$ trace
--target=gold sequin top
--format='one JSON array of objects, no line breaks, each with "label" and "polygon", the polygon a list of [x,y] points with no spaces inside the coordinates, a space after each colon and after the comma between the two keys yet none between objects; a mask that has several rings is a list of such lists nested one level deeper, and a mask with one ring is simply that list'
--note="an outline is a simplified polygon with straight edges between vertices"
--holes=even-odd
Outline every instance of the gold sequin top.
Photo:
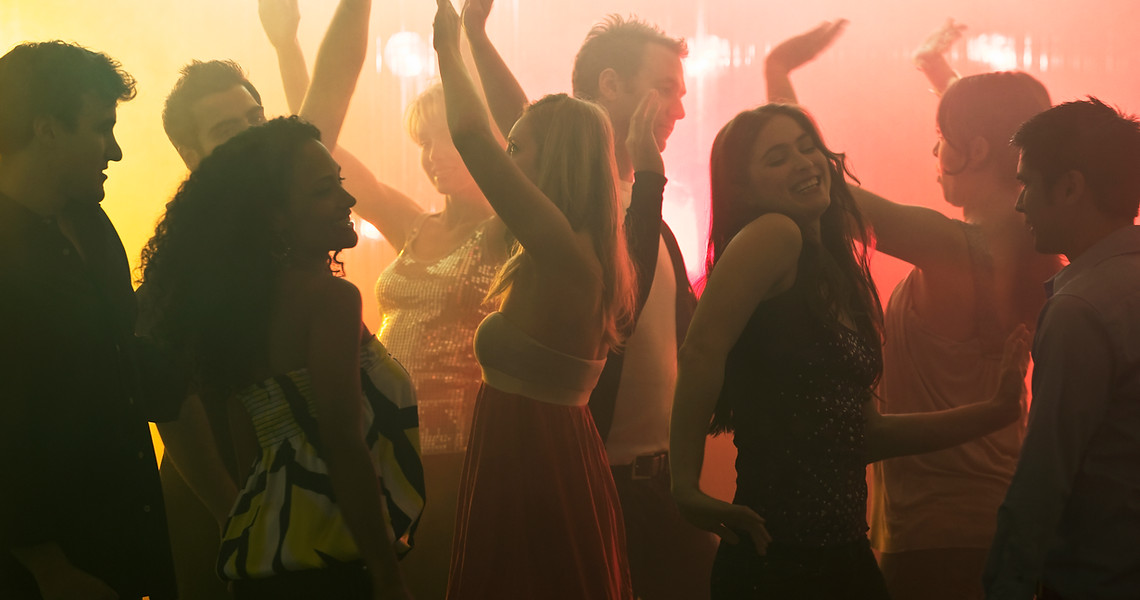
[{"label": "gold sequin top", "polygon": [[418,260],[410,248],[420,229],[417,224],[400,254],[380,275],[376,287],[382,322],[378,336],[381,341],[410,373],[418,396],[421,447],[423,455],[465,452],[473,413],[474,402],[482,380],[481,371],[473,352],[473,337],[478,324],[496,307],[483,301],[489,287],[502,264],[498,253],[487,247],[486,222],[478,226],[470,237],[452,252],[434,261]]}]

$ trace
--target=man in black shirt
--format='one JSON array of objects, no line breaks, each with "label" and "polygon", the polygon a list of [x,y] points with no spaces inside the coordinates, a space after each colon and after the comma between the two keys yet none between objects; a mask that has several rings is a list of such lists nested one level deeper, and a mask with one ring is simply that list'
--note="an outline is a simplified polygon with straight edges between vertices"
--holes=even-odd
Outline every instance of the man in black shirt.
[{"label": "man in black shirt", "polygon": [[133,334],[136,310],[127,259],[120,239],[100,205],[108,163],[123,158],[113,133],[117,103],[134,97],[134,80],[109,57],[71,44],[50,42],[21,44],[0,58],[0,543],[0,597],[7,599],[67,598],[173,599],[174,583],[155,457],[141,399],[157,397],[153,392],[142,393],[144,375],[154,371],[141,360],[149,357]]}]

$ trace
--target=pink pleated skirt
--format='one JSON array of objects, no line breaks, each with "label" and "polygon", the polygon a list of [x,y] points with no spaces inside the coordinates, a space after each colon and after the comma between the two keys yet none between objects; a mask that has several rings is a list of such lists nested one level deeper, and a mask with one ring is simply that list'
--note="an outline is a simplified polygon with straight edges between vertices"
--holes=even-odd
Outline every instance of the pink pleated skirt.
[{"label": "pink pleated skirt", "polygon": [[478,397],[462,477],[447,596],[449,600],[495,599],[592,600],[632,600],[621,511],[603,445],[587,407],[545,403],[483,385]]}]

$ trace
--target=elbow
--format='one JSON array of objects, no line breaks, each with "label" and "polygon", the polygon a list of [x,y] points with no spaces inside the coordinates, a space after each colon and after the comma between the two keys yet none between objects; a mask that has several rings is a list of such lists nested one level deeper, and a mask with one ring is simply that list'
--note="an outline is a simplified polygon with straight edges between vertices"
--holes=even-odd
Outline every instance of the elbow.
[{"label": "elbow", "polygon": [[689,372],[702,371],[719,363],[723,368],[724,357],[718,355],[700,343],[693,341],[691,337],[683,342],[678,352],[678,371],[684,370]]}]

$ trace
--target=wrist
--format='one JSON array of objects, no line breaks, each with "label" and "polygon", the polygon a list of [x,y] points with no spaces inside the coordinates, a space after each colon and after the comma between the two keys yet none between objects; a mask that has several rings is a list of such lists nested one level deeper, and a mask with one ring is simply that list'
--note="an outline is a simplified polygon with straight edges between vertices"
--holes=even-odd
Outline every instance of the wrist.
[{"label": "wrist", "polygon": [[298,38],[295,37],[286,42],[277,43],[273,43],[274,50],[279,56],[284,55],[294,55],[302,52],[301,46]]},{"label": "wrist", "polygon": [[768,56],[765,61],[765,72],[766,76],[775,75],[787,77],[793,69],[781,60],[772,56]]},{"label": "wrist", "polygon": [[467,36],[469,44],[473,45],[486,46],[492,46],[491,41],[484,27],[474,28],[475,29],[465,27],[464,30]]}]

